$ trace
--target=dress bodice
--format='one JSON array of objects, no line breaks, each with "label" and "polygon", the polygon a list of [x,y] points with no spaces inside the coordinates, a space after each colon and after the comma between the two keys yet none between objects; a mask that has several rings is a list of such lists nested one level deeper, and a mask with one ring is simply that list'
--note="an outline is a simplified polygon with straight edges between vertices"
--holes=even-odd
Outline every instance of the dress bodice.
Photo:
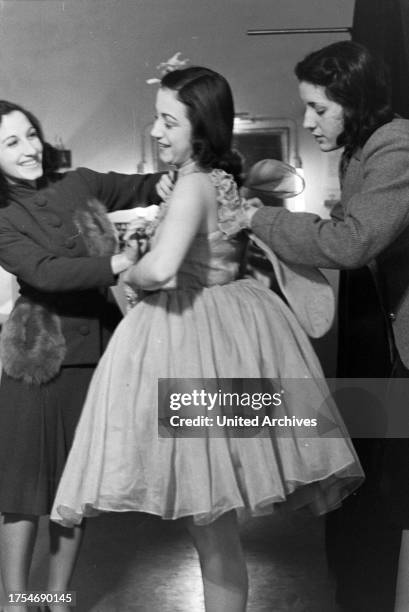
[{"label": "dress bodice", "polygon": [[248,238],[241,230],[240,223],[242,208],[242,199],[239,194],[236,184],[232,176],[221,170],[215,169],[208,174],[215,188],[218,205],[218,229],[208,234],[198,234],[194,240],[177,275],[177,287],[182,289],[194,287],[220,285],[233,281],[240,276],[244,262]]},{"label": "dress bodice", "polygon": [[241,272],[247,241],[245,235],[240,235],[233,237],[227,237],[220,229],[208,234],[198,235],[191,246],[181,267],[178,272],[177,283],[178,288],[182,288],[203,286],[222,285],[237,279]]}]

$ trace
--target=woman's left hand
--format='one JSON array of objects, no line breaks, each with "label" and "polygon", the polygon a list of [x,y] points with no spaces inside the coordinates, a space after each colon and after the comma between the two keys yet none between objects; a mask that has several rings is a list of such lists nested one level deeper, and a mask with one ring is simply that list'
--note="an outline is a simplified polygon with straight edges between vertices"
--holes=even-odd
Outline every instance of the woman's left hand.
[{"label": "woman's left hand", "polygon": [[162,176],[156,185],[156,190],[160,198],[164,201],[171,195],[173,190],[176,179],[176,174],[173,170],[168,173],[163,175]]}]

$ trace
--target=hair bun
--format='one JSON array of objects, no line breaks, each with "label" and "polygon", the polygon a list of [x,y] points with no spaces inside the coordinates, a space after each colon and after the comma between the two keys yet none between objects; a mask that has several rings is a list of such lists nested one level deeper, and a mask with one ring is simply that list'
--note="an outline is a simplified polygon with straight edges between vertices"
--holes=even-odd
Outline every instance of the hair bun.
[{"label": "hair bun", "polygon": [[243,159],[241,155],[238,151],[234,150],[228,150],[217,162],[217,168],[218,168],[232,174],[235,181],[239,187],[243,184]]}]

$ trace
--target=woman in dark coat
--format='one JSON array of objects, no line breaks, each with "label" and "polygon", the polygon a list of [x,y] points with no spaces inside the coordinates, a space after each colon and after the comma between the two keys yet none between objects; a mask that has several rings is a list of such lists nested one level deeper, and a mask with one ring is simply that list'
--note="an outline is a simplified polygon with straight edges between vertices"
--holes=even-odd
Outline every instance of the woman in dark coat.
[{"label": "woman in dark coat", "polygon": [[[3,369],[0,386],[0,511],[2,515],[0,551],[2,576],[5,591],[27,591],[29,570],[40,516],[48,514],[72,439],[92,373],[120,316],[120,312],[109,296],[108,288],[116,283],[116,277],[136,260],[136,249],[129,246],[121,253],[116,253],[116,237],[106,216],[106,210],[110,211],[158,202],[162,186],[156,191],[157,175],[123,175],[115,173],[102,174],[83,168],[63,174],[47,172],[43,136],[38,120],[31,113],[14,104],[0,100],[0,265],[17,277],[21,294],[7,323],[3,326],[0,350]],[[81,537],[80,528],[66,529],[50,523],[51,555],[48,590],[67,591]],[[28,608],[12,606],[14,611]]]}]

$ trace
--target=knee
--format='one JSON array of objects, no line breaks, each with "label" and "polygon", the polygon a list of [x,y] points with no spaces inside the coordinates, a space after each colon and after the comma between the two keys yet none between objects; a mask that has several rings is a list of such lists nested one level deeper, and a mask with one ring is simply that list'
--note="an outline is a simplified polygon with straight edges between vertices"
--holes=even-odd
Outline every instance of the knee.
[{"label": "knee", "polygon": [[193,540],[195,547],[199,550],[205,550],[213,548],[214,544],[216,540],[215,531],[211,525],[201,526],[196,525],[191,522],[188,526],[188,530]]},{"label": "knee", "polygon": [[238,531],[234,516],[223,515],[222,517],[207,525],[197,525],[193,523],[193,519],[188,520],[188,530],[198,551],[202,553],[211,553],[220,550],[227,550],[235,547],[239,539]]}]

